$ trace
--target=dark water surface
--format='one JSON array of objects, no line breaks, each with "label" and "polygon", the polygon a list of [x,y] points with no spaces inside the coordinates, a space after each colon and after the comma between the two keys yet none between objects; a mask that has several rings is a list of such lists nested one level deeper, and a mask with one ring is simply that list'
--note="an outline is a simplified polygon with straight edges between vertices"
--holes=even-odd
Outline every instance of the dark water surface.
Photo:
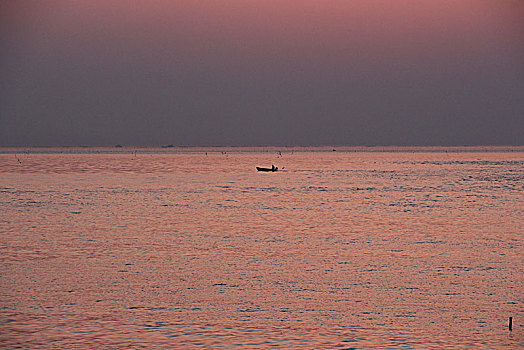
[{"label": "dark water surface", "polygon": [[[524,155],[521,148],[510,152],[409,152],[331,152],[309,151],[292,152],[236,151],[225,154],[211,150],[141,150],[136,154],[124,151],[57,150],[39,153],[5,149],[0,155],[0,348],[7,348],[303,348],[312,349],[451,348],[518,349],[524,347]],[[254,167],[274,164],[285,170],[274,173],[257,173]],[[507,326],[509,315],[515,320],[512,333]]]}]

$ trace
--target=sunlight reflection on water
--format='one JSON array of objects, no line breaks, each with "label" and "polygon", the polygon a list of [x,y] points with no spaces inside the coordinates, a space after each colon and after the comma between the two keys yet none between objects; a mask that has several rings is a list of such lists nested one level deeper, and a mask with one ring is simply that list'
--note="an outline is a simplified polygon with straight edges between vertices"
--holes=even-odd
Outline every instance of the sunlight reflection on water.
[{"label": "sunlight reflection on water", "polygon": [[[180,348],[363,348],[521,348],[523,344],[523,216],[524,154],[520,152],[453,153],[437,152],[283,152],[281,156],[274,152],[198,152],[130,154],[93,153],[19,154],[20,164],[13,154],[0,154],[0,220],[0,345],[4,348],[87,348],[91,347]],[[255,165],[285,167],[277,173],[256,173]],[[515,319],[513,333],[506,330],[509,315]]]}]

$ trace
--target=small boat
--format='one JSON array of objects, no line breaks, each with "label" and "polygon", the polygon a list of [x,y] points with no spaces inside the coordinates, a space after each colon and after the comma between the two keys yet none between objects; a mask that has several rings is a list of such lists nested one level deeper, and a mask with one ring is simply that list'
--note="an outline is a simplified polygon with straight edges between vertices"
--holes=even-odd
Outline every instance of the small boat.
[{"label": "small boat", "polygon": [[278,170],[278,167],[275,167],[273,164],[271,168],[257,167],[256,166],[257,171],[268,172],[274,172]]}]

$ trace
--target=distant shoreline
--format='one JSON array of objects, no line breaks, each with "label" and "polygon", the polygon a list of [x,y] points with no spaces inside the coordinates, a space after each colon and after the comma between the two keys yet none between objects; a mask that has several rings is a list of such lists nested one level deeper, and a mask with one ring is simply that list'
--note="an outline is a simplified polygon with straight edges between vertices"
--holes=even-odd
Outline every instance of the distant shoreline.
[{"label": "distant shoreline", "polygon": [[524,152],[524,145],[520,146],[284,146],[280,147],[276,146],[211,146],[207,147],[199,146],[174,146],[170,147],[162,146],[153,147],[137,146],[106,147],[92,146],[72,146],[52,147],[42,146],[20,147],[0,147],[0,154],[30,153],[35,154],[94,154],[98,153],[103,154],[129,154],[138,153],[142,154],[155,153],[169,154],[190,153],[253,153],[276,152],[290,153],[299,152],[378,152],[390,153],[392,152],[409,153],[417,152],[440,153],[462,153],[503,152]]}]

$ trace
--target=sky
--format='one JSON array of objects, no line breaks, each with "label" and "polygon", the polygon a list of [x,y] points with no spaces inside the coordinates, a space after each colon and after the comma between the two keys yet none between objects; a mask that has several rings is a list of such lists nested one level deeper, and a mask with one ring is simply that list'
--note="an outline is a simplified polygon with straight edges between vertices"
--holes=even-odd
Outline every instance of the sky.
[{"label": "sky", "polygon": [[0,2],[0,146],[155,146],[171,144],[179,146],[408,145],[524,145],[524,2],[520,0],[179,0],[116,0],[36,1],[28,0]]}]

